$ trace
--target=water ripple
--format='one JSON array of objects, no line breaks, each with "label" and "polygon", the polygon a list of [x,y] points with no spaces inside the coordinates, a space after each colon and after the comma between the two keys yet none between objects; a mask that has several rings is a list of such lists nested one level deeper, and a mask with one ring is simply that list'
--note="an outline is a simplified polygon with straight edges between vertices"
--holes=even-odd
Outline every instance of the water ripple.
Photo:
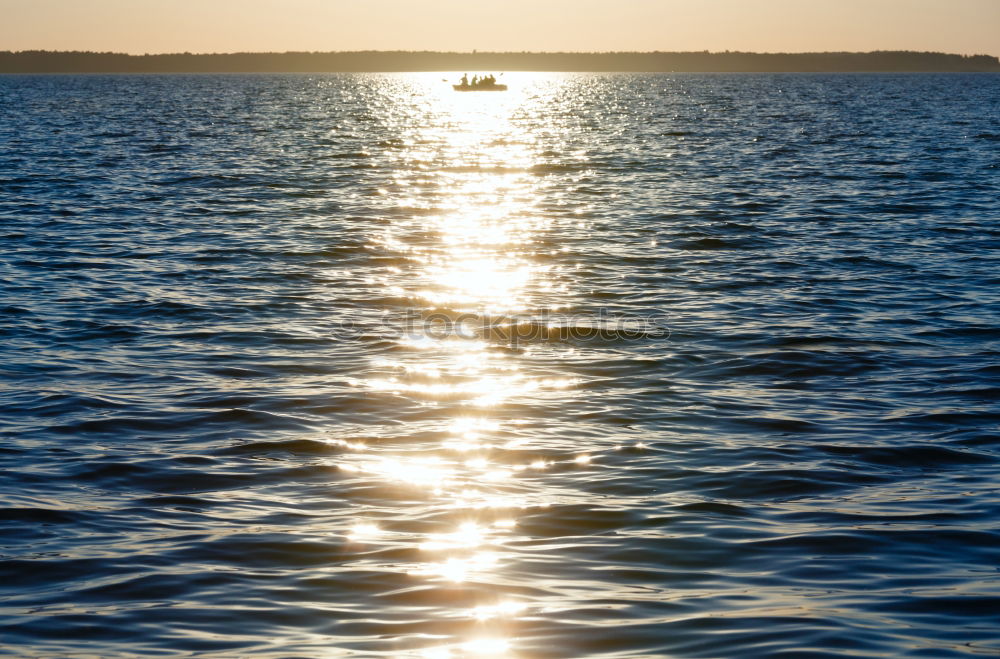
[{"label": "water ripple", "polygon": [[997,275],[1000,76],[992,75],[604,75],[508,74],[505,95],[454,95],[437,74],[392,75],[8,76],[0,79],[0,278],[3,282],[0,376],[0,623],[9,656],[133,655],[470,657],[983,656],[999,653],[1000,551]]}]

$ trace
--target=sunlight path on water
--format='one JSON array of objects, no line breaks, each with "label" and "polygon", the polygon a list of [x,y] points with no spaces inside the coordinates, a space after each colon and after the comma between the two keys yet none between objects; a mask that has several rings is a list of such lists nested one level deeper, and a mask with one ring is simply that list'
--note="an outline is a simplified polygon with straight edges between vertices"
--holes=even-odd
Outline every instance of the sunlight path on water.
[{"label": "sunlight path on water", "polygon": [[[422,406],[441,440],[415,442],[378,451],[378,457],[344,461],[343,470],[399,487],[398,497],[411,503],[413,516],[424,521],[422,533],[400,533],[373,512],[359,521],[349,536],[358,544],[397,542],[416,550],[400,567],[410,580],[409,591],[422,594],[421,601],[432,602],[444,626],[401,636],[395,645],[405,657],[517,656],[516,620],[534,611],[530,598],[505,585],[504,568],[518,557],[509,543],[522,539],[517,520],[520,512],[549,505],[543,493],[520,475],[545,473],[553,460],[538,458],[528,440],[513,430],[525,422],[518,410],[539,417],[538,399],[574,397],[574,379],[534,371],[526,359],[531,349],[492,340],[487,330],[511,316],[526,317],[566,307],[573,298],[567,271],[545,258],[552,229],[537,207],[538,178],[529,171],[537,158],[537,137],[521,127],[515,118],[543,113],[542,105],[564,82],[558,77],[525,78],[515,91],[502,95],[458,94],[420,78],[411,78],[412,96],[405,101],[413,118],[399,148],[392,153],[396,175],[392,189],[379,191],[402,212],[373,239],[373,246],[396,264],[382,273],[379,283],[406,307],[393,352],[374,359],[373,375],[360,384],[373,395],[394,396]],[[577,455],[566,455],[566,464],[584,465]]]},{"label": "sunlight path on water", "polygon": [[531,659],[802,656],[969,657],[997,654],[999,574],[998,297],[1000,77],[988,75],[503,75],[509,93],[455,94],[440,74],[318,75],[0,76],[0,311],[0,626],[4,657],[425,657]]}]

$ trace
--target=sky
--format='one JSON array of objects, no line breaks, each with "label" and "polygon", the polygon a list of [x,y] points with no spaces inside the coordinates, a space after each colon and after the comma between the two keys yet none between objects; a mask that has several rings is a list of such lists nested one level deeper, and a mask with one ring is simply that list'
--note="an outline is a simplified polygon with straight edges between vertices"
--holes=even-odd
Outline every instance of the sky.
[{"label": "sky", "polygon": [[1000,0],[493,0],[183,0],[0,0],[0,50],[92,50],[136,53],[197,52],[388,50],[503,51],[633,51],[734,50],[767,52],[911,50],[1000,55]]}]

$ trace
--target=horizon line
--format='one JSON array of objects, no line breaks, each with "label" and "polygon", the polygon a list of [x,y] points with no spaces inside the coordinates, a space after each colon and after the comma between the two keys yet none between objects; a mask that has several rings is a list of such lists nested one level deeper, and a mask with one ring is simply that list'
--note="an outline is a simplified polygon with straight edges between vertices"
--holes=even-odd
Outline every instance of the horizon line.
[{"label": "horizon line", "polygon": [[764,53],[737,51],[645,51],[570,52],[492,51],[314,51],[132,54],[109,51],[0,51],[0,73],[186,73],[402,72],[476,70],[578,72],[830,72],[1000,72],[1000,58],[990,55],[967,55],[925,51],[836,51],[789,53]]}]

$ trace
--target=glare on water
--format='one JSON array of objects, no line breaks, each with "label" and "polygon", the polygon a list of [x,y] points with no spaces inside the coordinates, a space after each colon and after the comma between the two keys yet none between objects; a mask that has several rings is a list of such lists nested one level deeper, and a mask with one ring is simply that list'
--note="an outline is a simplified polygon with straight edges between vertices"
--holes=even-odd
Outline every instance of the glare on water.
[{"label": "glare on water", "polygon": [[508,93],[456,94],[440,74],[163,76],[0,76],[0,270],[2,274],[0,509],[4,652],[24,656],[173,654],[278,657],[521,657],[749,656],[811,652],[895,656],[984,656],[996,651],[997,372],[996,187],[1000,78],[993,74],[921,75],[507,74]]},{"label": "glare on water", "polygon": [[[378,375],[364,384],[371,391],[408,397],[436,410],[443,439],[431,455],[384,451],[377,458],[350,462],[349,468],[392,484],[423,488],[429,508],[444,511],[451,525],[409,538],[419,553],[406,571],[407,578],[437,584],[474,583],[483,602],[464,617],[477,621],[478,627],[458,626],[446,644],[422,649],[422,656],[510,656],[517,639],[499,635],[509,624],[484,631],[482,625],[500,619],[511,622],[529,606],[505,597],[503,586],[496,585],[504,569],[504,542],[517,531],[517,510],[545,503],[527,494],[515,479],[520,472],[544,470],[547,462],[523,458],[524,440],[498,440],[511,421],[503,405],[542,391],[571,393],[574,381],[530,373],[519,353],[495,349],[477,333],[486,322],[513,314],[529,314],[541,308],[559,308],[568,290],[554,279],[553,267],[535,257],[548,227],[534,205],[537,180],[525,172],[535,163],[536,140],[513,117],[540,112],[539,104],[562,84],[559,76],[521,76],[508,94],[456,94],[421,75],[408,79],[421,115],[407,141],[410,146],[394,155],[400,162],[398,206],[421,211],[386,228],[378,240],[378,248],[395,255],[404,265],[389,271],[382,285],[409,298],[418,320],[398,329],[399,352],[377,361]],[[353,540],[377,541],[386,531],[368,522],[359,522],[348,536]],[[412,190],[419,183],[433,195]]]}]

